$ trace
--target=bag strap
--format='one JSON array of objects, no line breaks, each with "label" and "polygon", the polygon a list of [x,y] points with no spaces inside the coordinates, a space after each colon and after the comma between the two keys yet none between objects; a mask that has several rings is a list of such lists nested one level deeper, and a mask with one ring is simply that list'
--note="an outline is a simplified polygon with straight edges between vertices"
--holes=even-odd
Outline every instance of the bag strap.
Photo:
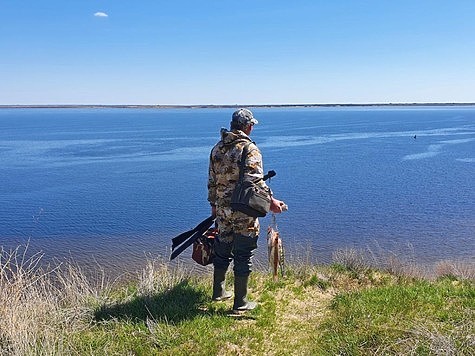
[{"label": "bag strap", "polygon": [[243,151],[241,156],[240,165],[239,178],[239,182],[241,183],[243,182],[245,165],[245,161],[249,152],[249,145],[254,142],[249,142],[244,146]]},{"label": "bag strap", "polygon": [[[242,184],[244,177],[245,161],[249,152],[249,147],[253,141],[251,141],[245,145],[241,156],[240,164],[239,169],[240,167],[239,178],[239,183]],[[261,178],[258,178],[253,182],[256,183],[261,180],[265,181],[270,178],[275,176],[276,174],[274,170],[271,170]]]}]

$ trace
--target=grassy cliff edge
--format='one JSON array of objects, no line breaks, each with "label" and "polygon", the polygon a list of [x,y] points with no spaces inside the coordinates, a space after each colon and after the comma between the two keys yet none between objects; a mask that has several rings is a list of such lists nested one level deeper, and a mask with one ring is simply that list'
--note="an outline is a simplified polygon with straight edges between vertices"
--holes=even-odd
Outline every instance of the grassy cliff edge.
[{"label": "grassy cliff edge", "polygon": [[[208,355],[411,355],[475,355],[475,287],[472,273],[459,273],[457,266],[446,266],[437,278],[431,280],[389,270],[367,266],[349,250],[336,254],[334,264],[322,266],[303,264],[288,266],[285,275],[276,281],[265,271],[253,273],[250,284],[250,297],[259,303],[259,307],[250,313],[241,315],[230,314],[232,301],[211,303],[211,273],[199,276],[183,266],[173,266],[160,260],[151,260],[136,278],[127,282],[107,281],[107,276],[100,274],[95,279],[87,278],[80,268],[72,263],[65,263],[47,268],[39,268],[40,254],[27,258],[17,250],[0,254],[0,355],[7,355]],[[232,272],[227,283],[232,291]]]}]

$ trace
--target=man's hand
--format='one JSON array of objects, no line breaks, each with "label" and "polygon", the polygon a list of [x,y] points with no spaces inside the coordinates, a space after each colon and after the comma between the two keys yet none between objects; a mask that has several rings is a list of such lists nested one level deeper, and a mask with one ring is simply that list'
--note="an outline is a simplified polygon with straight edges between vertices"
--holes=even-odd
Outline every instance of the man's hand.
[{"label": "man's hand", "polygon": [[283,202],[284,201],[278,200],[272,197],[271,199],[271,203],[270,210],[274,213],[281,213],[284,211],[288,210],[288,206]]}]

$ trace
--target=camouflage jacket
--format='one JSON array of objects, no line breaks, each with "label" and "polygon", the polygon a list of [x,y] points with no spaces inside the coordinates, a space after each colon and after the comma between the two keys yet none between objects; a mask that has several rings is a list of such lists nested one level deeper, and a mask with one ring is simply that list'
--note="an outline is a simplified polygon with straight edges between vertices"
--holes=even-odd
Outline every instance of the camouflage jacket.
[{"label": "camouflage jacket", "polygon": [[[250,143],[246,160],[244,174],[245,178],[254,180],[263,177],[263,168],[261,152],[258,148],[246,134],[239,130],[229,131],[223,128],[221,131],[221,139],[212,149],[210,156],[208,183],[208,200],[211,204],[216,206],[218,227],[222,238],[233,233],[237,233],[254,237],[259,234],[259,223],[258,219],[231,209],[230,204],[232,194],[239,179],[239,166],[244,146]],[[263,180],[258,182],[271,192]]]}]

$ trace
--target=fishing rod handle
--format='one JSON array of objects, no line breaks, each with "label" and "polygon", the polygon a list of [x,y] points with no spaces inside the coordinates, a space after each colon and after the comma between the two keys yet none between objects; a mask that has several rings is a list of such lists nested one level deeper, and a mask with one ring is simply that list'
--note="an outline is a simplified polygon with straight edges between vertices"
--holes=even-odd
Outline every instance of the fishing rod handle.
[{"label": "fishing rod handle", "polygon": [[269,170],[267,174],[263,176],[262,180],[264,181],[273,177],[277,174],[276,173],[274,170]]}]

